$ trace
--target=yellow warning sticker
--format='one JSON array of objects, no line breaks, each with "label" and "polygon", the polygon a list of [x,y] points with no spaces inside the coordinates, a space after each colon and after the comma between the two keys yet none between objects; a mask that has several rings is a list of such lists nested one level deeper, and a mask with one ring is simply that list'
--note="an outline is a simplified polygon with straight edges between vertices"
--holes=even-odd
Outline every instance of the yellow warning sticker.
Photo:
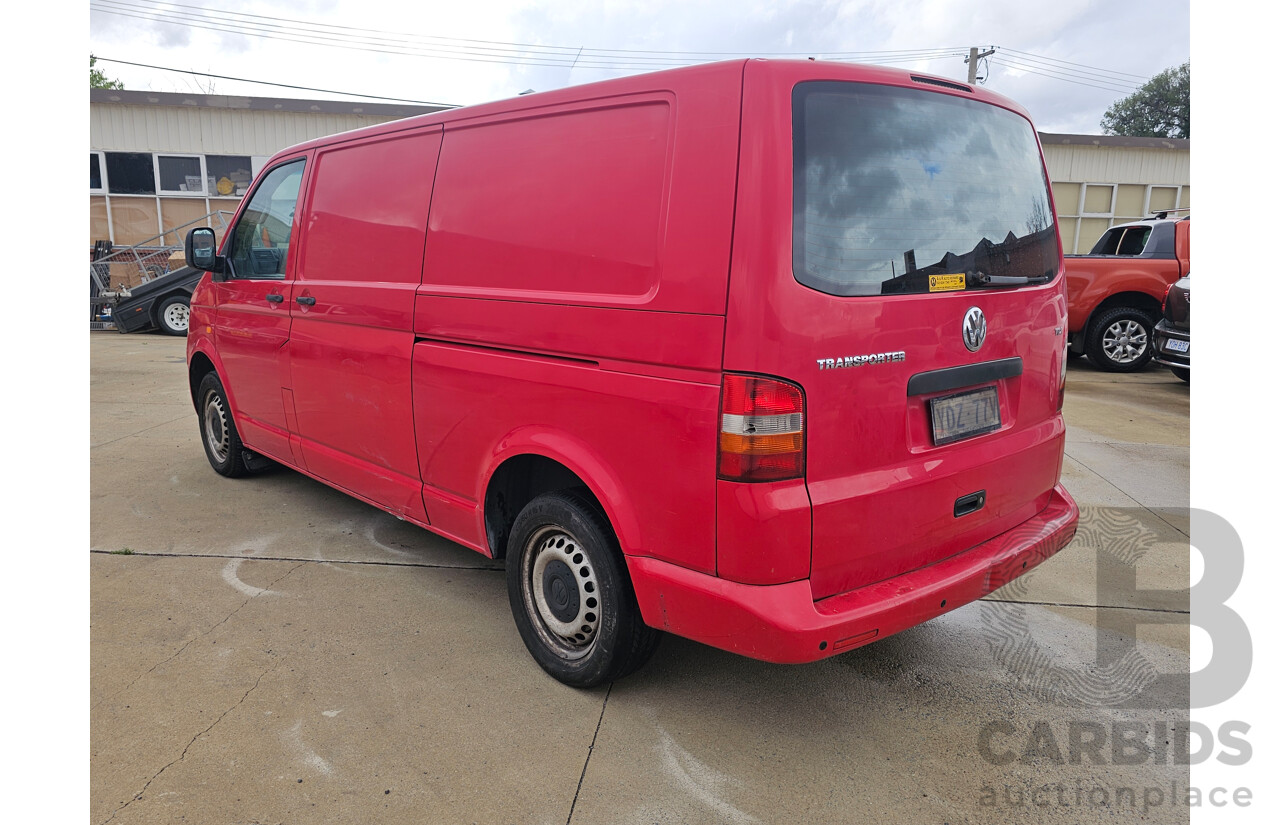
[{"label": "yellow warning sticker", "polygon": [[966,282],[964,273],[956,274],[929,275],[929,292],[935,292],[964,290]]}]

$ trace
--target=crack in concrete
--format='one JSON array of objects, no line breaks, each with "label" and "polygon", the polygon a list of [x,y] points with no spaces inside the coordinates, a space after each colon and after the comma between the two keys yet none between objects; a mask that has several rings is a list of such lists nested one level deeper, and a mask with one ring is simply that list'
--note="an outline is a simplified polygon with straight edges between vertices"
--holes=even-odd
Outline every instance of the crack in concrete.
[{"label": "crack in concrete", "polygon": [[588,751],[571,806],[565,825],[570,825],[583,783],[596,742],[614,682],[610,682],[608,687],[597,723]]},{"label": "crack in concrete", "polygon": [[[101,705],[125,694],[140,680],[160,667],[176,659],[190,646],[195,642],[209,635],[215,630],[229,620],[252,600],[262,594],[257,594],[248,598],[221,620],[202,632],[189,639],[174,653],[137,676],[127,685],[110,696],[101,699],[91,707],[91,712],[98,709]],[[264,592],[290,575],[303,565],[299,563],[271,582],[269,587]]]},{"label": "crack in concrete", "polygon": [[[1189,539],[1189,534],[1167,520],[1158,512],[1136,500],[1125,490],[1087,464],[1081,459],[1071,454],[1068,449],[1064,449],[1064,454],[1075,462],[1133,502],[1137,507],[1146,511],[1176,532],[1185,536]],[[1120,443],[1131,443],[1129,442],[1101,442],[1109,446],[1113,446]]]},{"label": "crack in concrete", "polygon": [[225,711],[211,724],[203,731],[195,735],[187,744],[180,755],[157,772],[146,782],[141,790],[130,799],[114,811],[108,819],[104,821],[102,825],[107,825],[121,812],[135,801],[140,800],[153,782],[172,766],[184,760],[192,745],[206,735],[234,710],[241,706],[248,697],[260,684],[263,679],[278,666],[285,659],[281,658],[276,660],[256,679],[254,683],[237,702]]},{"label": "crack in concrete", "polygon": [[1148,612],[1189,615],[1190,610],[1180,610],[1131,606],[1066,603],[1039,601],[1030,601],[1003,599],[995,599],[983,597],[982,601],[992,603],[1046,606],[1092,609],[1119,610],[1128,610]]},{"label": "crack in concrete", "polygon": [[[486,572],[505,572],[504,567],[461,565],[420,562],[398,562],[355,560],[342,560],[289,557],[256,556],[248,557],[238,555],[210,553],[192,554],[161,552],[132,551],[127,555],[143,557],[232,559],[327,564],[340,564],[364,566],[410,567],[415,568],[457,570],[472,570]],[[116,551],[90,549],[90,554],[109,555],[124,555]]]},{"label": "crack in concrete", "polygon": [[129,434],[107,441],[91,445],[91,451],[106,446],[131,438],[135,437],[160,427],[166,426],[173,423],[187,419],[189,414],[184,415],[168,420]]}]

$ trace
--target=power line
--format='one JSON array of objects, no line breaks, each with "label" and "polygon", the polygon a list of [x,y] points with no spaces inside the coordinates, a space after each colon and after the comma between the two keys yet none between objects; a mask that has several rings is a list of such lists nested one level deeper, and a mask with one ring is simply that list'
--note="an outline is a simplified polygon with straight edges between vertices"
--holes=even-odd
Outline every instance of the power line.
[{"label": "power line", "polygon": [[222,20],[212,20],[196,17],[168,16],[161,12],[123,10],[104,7],[99,1],[94,8],[103,13],[136,19],[179,25],[188,28],[255,37],[276,41],[354,49],[367,52],[405,56],[436,57],[478,62],[499,63],[521,63],[556,66],[569,65],[559,59],[530,56],[519,59],[501,59],[499,55],[490,56],[449,47],[416,47],[410,44],[357,39],[278,27],[267,27],[246,23],[231,25]]},{"label": "power line", "polygon": [[97,61],[159,70],[248,83],[340,95],[442,107],[443,108],[457,108],[459,104],[449,104],[342,91],[329,90],[316,88],[227,76],[184,69],[177,69],[113,59],[95,55]]},{"label": "power line", "polygon": [[[1069,68],[1032,57],[1022,57],[1020,53],[1015,53],[1020,56],[1006,57],[1009,62],[1021,65],[1029,65],[1047,72],[1074,78],[1078,78],[1131,89],[1136,89],[1140,84],[1128,79],[1106,74]],[[1013,55],[1013,50],[1003,50],[1009,52]]]},{"label": "power line", "polygon": [[[331,34],[358,41],[377,40],[400,42],[423,40],[448,45],[464,43],[475,49],[503,51],[527,51],[551,53],[556,56],[571,57],[580,53],[604,57],[652,55],[667,59],[720,59],[736,56],[808,57],[813,51],[783,52],[742,52],[649,50],[629,49],[590,49],[580,46],[563,46],[445,37],[370,29],[231,11],[211,12],[205,7],[174,3],[148,5],[134,0],[92,0],[91,4],[106,12],[104,5],[159,15],[171,13],[170,7],[188,9],[195,14],[175,17],[171,21],[180,24],[191,15],[205,22],[227,21],[231,18],[250,18],[267,22],[255,24],[272,28],[288,28],[300,26],[317,34]],[[898,57],[958,51],[959,47],[870,51],[822,52],[827,55],[847,58],[885,56]],[[340,32],[351,32],[357,35],[345,35]],[[326,32],[313,31],[320,29],[333,30]],[[228,31],[239,31],[233,27]]]},{"label": "power line", "polygon": [[1127,94],[1132,92],[1133,88],[1121,88],[1082,81],[1063,75],[1048,73],[1037,68],[1003,58],[996,61],[996,65],[1001,65],[1020,72],[1060,81],[1121,94]]},{"label": "power line", "polygon": [[1047,73],[1036,68],[1014,62],[1004,58],[993,61],[996,65],[1003,65],[1026,73],[1071,83],[1121,94],[1127,94],[1132,92],[1135,88],[1119,88],[1081,81],[1069,77]]},{"label": "power line", "polygon": [[[384,31],[239,12],[217,11],[183,3],[147,4],[142,0],[91,0],[91,8],[101,13],[222,33],[379,54],[490,63],[619,71],[659,69],[732,57],[786,57],[813,56],[815,52],[735,52],[608,49],[457,38]],[[1138,87],[1133,80],[1147,80],[1139,75],[1114,71],[1002,47],[992,47],[999,50],[994,63],[1020,72],[1117,93],[1129,93]],[[817,52],[825,59],[843,62],[871,62],[888,65],[923,62],[965,56],[967,49],[960,47],[905,50]],[[333,94],[435,105],[439,104],[228,77],[210,74],[205,76]],[[185,71],[160,67],[144,66],[166,71]]]},{"label": "power line", "polygon": [[1121,75],[1145,82],[1150,79],[1148,77],[1141,75],[1104,69],[1092,66],[1064,61],[1049,57],[1021,51],[1014,49],[1002,47],[1002,51],[1006,51],[1015,54],[1030,58],[1036,58],[1053,63],[1063,64],[1067,66],[1089,69],[1107,74],[1117,75]]},{"label": "power line", "polygon": [[[582,47],[511,43],[396,33],[233,12],[210,13],[204,8],[173,3],[160,8],[123,0],[92,0],[91,7],[102,13],[188,27],[306,44],[357,49],[370,52],[498,63],[512,63],[558,67],[576,66],[603,69],[651,69],[732,57],[760,56],[783,57],[810,56],[813,52],[765,53],[590,49]],[[854,52],[821,52],[825,59],[846,60],[867,60],[885,63],[896,63],[940,59],[956,55],[956,48],[940,49],[898,50]],[[190,14],[177,13],[172,7],[190,9]]]}]

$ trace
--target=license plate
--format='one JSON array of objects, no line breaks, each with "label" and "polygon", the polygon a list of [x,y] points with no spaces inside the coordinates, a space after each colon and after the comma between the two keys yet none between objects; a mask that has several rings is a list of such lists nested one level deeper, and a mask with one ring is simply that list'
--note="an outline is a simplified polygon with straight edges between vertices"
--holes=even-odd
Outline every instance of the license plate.
[{"label": "license plate", "polygon": [[1189,341],[1186,341],[1174,339],[1170,339],[1166,342],[1165,349],[1167,351],[1185,353],[1189,353]]},{"label": "license plate", "polygon": [[933,444],[943,445],[998,429],[1001,425],[997,388],[993,386],[977,390],[931,399],[930,404]]}]

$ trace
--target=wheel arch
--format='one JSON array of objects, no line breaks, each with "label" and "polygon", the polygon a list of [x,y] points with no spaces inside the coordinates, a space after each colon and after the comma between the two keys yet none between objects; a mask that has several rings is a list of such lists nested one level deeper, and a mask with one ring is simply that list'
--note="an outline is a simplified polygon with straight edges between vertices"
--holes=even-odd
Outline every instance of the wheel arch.
[{"label": "wheel arch", "polygon": [[1110,295],[1093,308],[1085,329],[1090,330],[1098,317],[1105,311],[1115,308],[1131,308],[1136,309],[1150,316],[1153,324],[1157,321],[1161,314],[1162,310],[1161,302],[1146,292],[1134,291],[1126,291]]},{"label": "wheel arch", "polygon": [[517,440],[504,439],[505,448],[495,456],[489,471],[484,477],[481,514],[484,539],[493,558],[505,558],[510,531],[516,517],[527,504],[539,495],[559,490],[576,489],[601,511],[623,549],[638,546],[639,524],[632,511],[625,506],[625,497],[616,478],[586,444],[568,434],[543,432],[527,433]]},{"label": "wheel arch", "polygon": [[189,389],[193,405],[199,411],[198,389],[205,376],[210,373],[218,374],[228,396],[228,402],[234,406],[229,390],[218,366],[211,355],[201,349],[197,349],[190,353],[188,368]]}]

